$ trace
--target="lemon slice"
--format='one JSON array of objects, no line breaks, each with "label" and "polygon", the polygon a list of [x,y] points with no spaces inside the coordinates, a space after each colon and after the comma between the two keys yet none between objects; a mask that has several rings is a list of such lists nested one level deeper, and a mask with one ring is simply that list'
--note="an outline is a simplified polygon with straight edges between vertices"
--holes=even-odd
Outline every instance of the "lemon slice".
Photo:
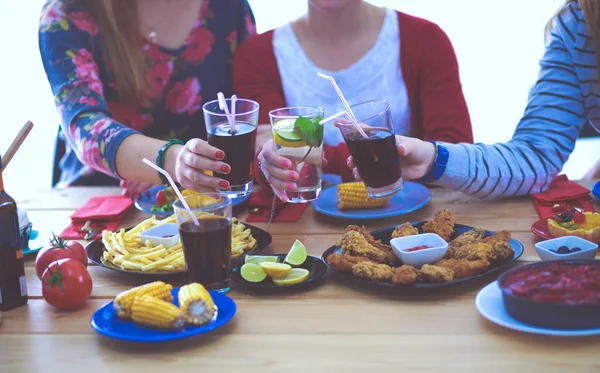
[{"label": "lemon slice", "polygon": [[285,277],[289,273],[292,268],[289,264],[280,263],[266,262],[260,263],[260,267],[265,274],[273,279],[277,279]]},{"label": "lemon slice", "polygon": [[292,246],[290,250],[286,256],[284,262],[288,263],[292,265],[299,265],[303,264],[306,260],[308,255],[306,247],[302,243],[300,240],[296,240]]},{"label": "lemon slice", "polygon": [[243,279],[249,282],[256,283],[263,281],[267,276],[258,264],[250,263],[246,263],[240,268],[240,273]]},{"label": "lemon slice", "polygon": [[283,119],[273,124],[273,138],[275,143],[283,147],[295,148],[300,147],[307,146],[305,142],[294,130],[295,123],[295,119]]},{"label": "lemon slice", "polygon": [[289,272],[286,277],[279,279],[273,279],[274,284],[279,286],[283,286],[297,284],[303,282],[307,280],[309,276],[309,271],[303,268],[292,268]]},{"label": "lemon slice", "polygon": [[272,262],[274,263],[279,261],[279,257],[275,256],[269,256],[251,255],[247,255],[245,258],[245,263],[252,263],[260,265],[261,263],[266,262]]}]

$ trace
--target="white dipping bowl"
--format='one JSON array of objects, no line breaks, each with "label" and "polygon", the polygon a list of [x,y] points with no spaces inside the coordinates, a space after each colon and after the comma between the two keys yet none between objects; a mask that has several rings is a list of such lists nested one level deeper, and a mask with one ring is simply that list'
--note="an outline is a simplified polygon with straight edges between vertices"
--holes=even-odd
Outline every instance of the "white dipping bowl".
[{"label": "white dipping bowl", "polygon": [[[431,264],[444,258],[448,248],[448,243],[442,239],[439,235],[432,233],[425,233],[416,235],[396,238],[393,238],[390,243],[395,254],[404,264],[419,268],[425,264]],[[430,248],[409,252],[405,251],[405,250],[422,245],[432,246]]]},{"label": "white dipping bowl", "polygon": [[179,233],[178,224],[171,223],[169,224],[164,224],[150,229],[140,234],[140,237],[144,243],[147,240],[151,241],[154,246],[162,244],[167,248],[173,246],[179,242]]},{"label": "white dipping bowl", "polygon": [[[598,250],[598,245],[594,243],[576,236],[564,236],[536,243],[535,247],[538,254],[543,261],[558,260],[594,260]],[[582,251],[566,254],[559,254],[555,251],[562,246],[566,246],[570,249],[578,246]]]}]

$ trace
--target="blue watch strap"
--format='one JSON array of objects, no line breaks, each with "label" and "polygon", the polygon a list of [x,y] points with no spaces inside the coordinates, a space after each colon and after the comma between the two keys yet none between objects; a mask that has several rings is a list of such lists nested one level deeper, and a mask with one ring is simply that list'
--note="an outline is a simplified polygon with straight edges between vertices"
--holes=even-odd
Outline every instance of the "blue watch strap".
[{"label": "blue watch strap", "polygon": [[434,141],[430,141],[436,148],[436,158],[433,166],[431,170],[423,177],[418,181],[423,182],[432,182],[438,180],[443,174],[446,168],[448,161],[449,157],[449,153],[446,147]]}]

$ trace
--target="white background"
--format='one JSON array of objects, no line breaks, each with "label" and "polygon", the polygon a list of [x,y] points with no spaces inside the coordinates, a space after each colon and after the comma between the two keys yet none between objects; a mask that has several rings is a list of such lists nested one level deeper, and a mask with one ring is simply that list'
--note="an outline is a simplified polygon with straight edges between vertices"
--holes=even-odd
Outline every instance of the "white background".
[{"label": "white background", "polygon": [[[538,62],[544,51],[544,25],[564,1],[560,0],[371,0],[374,4],[398,9],[407,13],[428,19],[440,25],[450,37],[458,57],[464,91],[472,118],[475,141],[489,143],[505,141],[510,139],[526,105],[528,91],[537,78]],[[34,129],[3,175],[6,189],[14,198],[22,198],[29,190],[50,187],[54,141],[58,126],[58,119],[51,94],[40,59],[37,38],[38,22],[43,0],[28,0],[12,1],[2,0],[0,4],[0,103],[1,112],[0,154],[4,152],[25,121],[29,119],[35,124]],[[259,33],[279,26],[303,14],[307,7],[307,0],[249,0],[254,10]],[[565,167],[565,171],[571,179],[581,177],[597,158],[598,140],[579,141],[575,152]]]}]

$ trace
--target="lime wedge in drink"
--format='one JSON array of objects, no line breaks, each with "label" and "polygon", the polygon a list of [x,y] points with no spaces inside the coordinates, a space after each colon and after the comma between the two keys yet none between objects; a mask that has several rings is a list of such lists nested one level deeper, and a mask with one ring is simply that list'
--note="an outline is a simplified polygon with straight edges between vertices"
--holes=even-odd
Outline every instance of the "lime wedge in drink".
[{"label": "lime wedge in drink", "polygon": [[266,275],[263,271],[258,264],[250,263],[246,263],[240,268],[240,273],[243,279],[249,282],[256,283],[263,281],[266,277]]},{"label": "lime wedge in drink", "polygon": [[265,262],[277,262],[279,261],[279,257],[275,256],[271,256],[251,255],[247,255],[245,258],[245,263],[252,263],[260,265],[260,263]]},{"label": "lime wedge in drink", "polygon": [[291,285],[303,282],[307,280],[309,276],[309,271],[303,268],[292,268],[286,276],[282,278],[278,279],[272,279],[273,283],[279,286]]},{"label": "lime wedge in drink", "polygon": [[308,255],[306,247],[302,243],[300,240],[296,240],[292,246],[290,250],[286,256],[284,262],[288,263],[292,265],[299,265],[303,264],[306,260]]},{"label": "lime wedge in drink", "polygon": [[273,138],[275,143],[283,147],[288,147],[293,148],[306,146],[305,142],[294,130],[295,123],[295,119],[283,119],[276,122],[273,126]]}]

